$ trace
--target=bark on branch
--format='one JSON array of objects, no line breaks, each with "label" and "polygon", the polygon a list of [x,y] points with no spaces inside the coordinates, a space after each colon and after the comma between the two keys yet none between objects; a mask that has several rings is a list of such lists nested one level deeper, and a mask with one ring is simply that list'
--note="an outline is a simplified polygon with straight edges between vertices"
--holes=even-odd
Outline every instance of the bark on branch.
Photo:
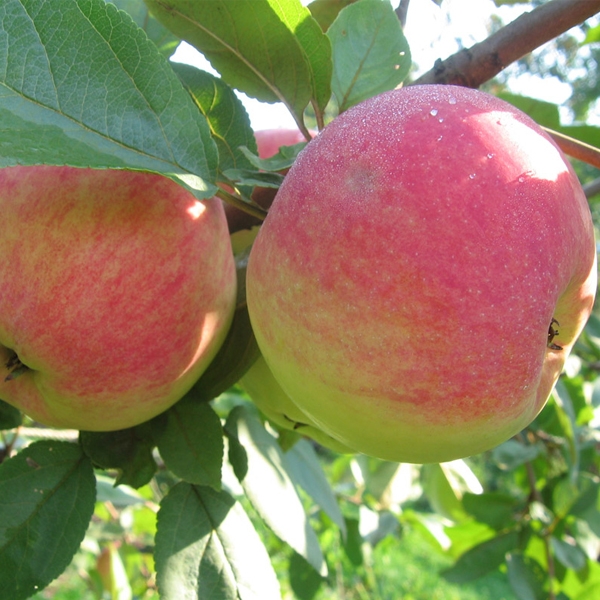
[{"label": "bark on branch", "polygon": [[412,83],[418,84],[445,83],[477,88],[500,72],[509,65],[544,44],[583,22],[600,11],[600,0],[551,0],[516,19],[483,41],[467,49],[462,50],[443,61],[438,59],[432,69]]}]

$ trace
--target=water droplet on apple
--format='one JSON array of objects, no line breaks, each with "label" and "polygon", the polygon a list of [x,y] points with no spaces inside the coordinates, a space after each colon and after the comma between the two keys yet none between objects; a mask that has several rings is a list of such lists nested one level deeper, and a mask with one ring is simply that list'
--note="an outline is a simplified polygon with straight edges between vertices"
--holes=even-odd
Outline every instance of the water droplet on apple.
[{"label": "water droplet on apple", "polygon": [[430,115],[432,116],[436,116],[438,113],[438,109],[433,109],[430,111]]},{"label": "water droplet on apple", "polygon": [[457,103],[457,99],[455,97],[451,96],[448,100],[449,104],[454,105]]},{"label": "water droplet on apple", "polygon": [[470,175],[469,173],[469,177],[471,180],[475,179],[476,175],[475,173],[471,173]]},{"label": "water droplet on apple", "polygon": [[494,154],[492,153],[488,153],[487,156],[488,159],[490,159],[494,157]]}]

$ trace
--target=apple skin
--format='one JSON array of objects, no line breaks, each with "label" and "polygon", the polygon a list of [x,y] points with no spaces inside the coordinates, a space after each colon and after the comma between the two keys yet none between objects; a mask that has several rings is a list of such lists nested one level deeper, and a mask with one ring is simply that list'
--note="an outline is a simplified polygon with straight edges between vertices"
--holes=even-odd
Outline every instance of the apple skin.
[{"label": "apple skin", "polygon": [[311,438],[323,446],[340,453],[353,453],[354,451],[322,431],[315,426],[311,419],[300,410],[291,400],[283,390],[271,372],[263,357],[259,358],[239,382],[241,386],[251,398],[253,402],[270,421],[281,428],[286,429]]},{"label": "apple skin", "polygon": [[[233,314],[236,290],[235,268],[223,207],[217,198],[198,202],[190,192],[163,176],[141,172],[36,166],[0,169],[0,398],[42,423],[56,427],[106,431],[138,425],[167,409],[185,394],[209,364],[226,336]],[[15,352],[27,369],[16,378],[7,380],[9,363]]]},{"label": "apple skin", "polygon": [[[482,92],[453,85],[409,86],[374,97],[338,116],[301,152],[284,181],[251,250],[247,274],[247,299],[251,320],[260,349],[274,375],[294,403],[324,432],[358,451],[387,460],[422,463],[447,461],[479,453],[502,443],[528,425],[542,409],[591,310],[596,288],[596,254],[591,213],[577,177],[558,147],[531,119],[504,101]],[[548,347],[549,327],[554,317],[559,334],[552,341],[560,350]]]}]

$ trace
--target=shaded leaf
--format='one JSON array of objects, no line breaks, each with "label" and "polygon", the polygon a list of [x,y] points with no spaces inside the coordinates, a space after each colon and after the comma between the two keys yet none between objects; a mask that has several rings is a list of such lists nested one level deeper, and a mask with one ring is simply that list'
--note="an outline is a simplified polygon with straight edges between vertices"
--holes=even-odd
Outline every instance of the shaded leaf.
[{"label": "shaded leaf", "polygon": [[20,426],[22,422],[22,414],[18,409],[1,400],[0,401],[0,430],[12,429]]},{"label": "shaded leaf", "polygon": [[340,11],[351,3],[356,2],[356,0],[313,0],[308,6],[309,9],[314,19],[316,20],[323,31],[327,31],[330,26],[335,20]]},{"label": "shaded leaf", "polygon": [[211,63],[227,83],[253,97],[266,102],[283,102],[301,124],[303,111],[311,99],[313,83],[308,59],[295,34],[281,18],[277,11],[297,11],[301,4],[295,0],[214,0],[207,2],[191,2],[187,0],[145,0],[155,17],[171,31],[198,49]]},{"label": "shaded leaf", "polygon": [[167,411],[152,420],[153,434],[160,454],[169,470],[185,481],[196,484],[210,486],[218,490],[221,485],[221,472],[224,448],[221,420],[208,403],[198,401],[193,392],[190,392]]},{"label": "shaded leaf", "polygon": [[290,584],[295,596],[299,600],[311,600],[315,597],[321,586],[324,580],[304,558],[293,551],[289,564],[289,576]]},{"label": "shaded leaf", "polygon": [[585,567],[587,562],[586,556],[582,550],[575,543],[571,543],[565,540],[560,539],[552,535],[550,539],[552,549],[556,558],[565,568],[579,571]]},{"label": "shaded leaf", "polygon": [[249,500],[270,529],[282,540],[307,560],[317,572],[324,576],[328,573],[316,534],[310,524],[297,491],[287,469],[283,454],[275,438],[267,432],[254,410],[246,406],[237,406],[231,412],[227,424],[235,433],[247,452],[248,460],[248,471],[241,483]]},{"label": "shaded leaf", "polygon": [[155,474],[157,466],[152,454],[155,445],[148,425],[145,424],[131,428],[109,432],[98,432],[80,431],[79,440],[84,452],[92,461],[95,465],[103,469],[117,469],[119,473],[115,485],[125,484],[137,489],[147,484]]},{"label": "shaded leaf", "polygon": [[217,146],[219,157],[219,172],[229,169],[250,168],[251,164],[241,151],[240,146],[246,147],[253,152],[257,152],[256,142],[245,107],[229,86],[221,79],[207,72],[185,64],[177,63],[172,63],[173,68],[207,120],[214,140]]},{"label": "shaded leaf", "polygon": [[346,534],[345,522],[334,493],[313,447],[307,440],[299,440],[294,446],[283,455],[289,473],[294,481],[303,489],[340,529],[344,538]]},{"label": "shaded leaf", "polygon": [[168,58],[175,52],[180,42],[180,40],[159,23],[149,12],[148,8],[139,0],[105,0],[112,3],[129,14],[137,25],[144,30],[148,37],[158,48],[162,55]]},{"label": "shaded leaf", "polygon": [[463,583],[474,580],[487,574],[497,569],[505,560],[506,554],[516,548],[519,540],[517,532],[509,532],[495,537],[473,547],[459,557],[455,565],[443,572],[444,579],[454,583]]},{"label": "shaded leaf", "polygon": [[177,600],[197,598],[204,600],[280,600],[279,585],[265,548],[242,507],[225,491],[218,492],[208,487],[179,483],[163,499],[158,516],[155,552],[157,579],[161,600]]},{"label": "shaded leaf", "polygon": [[0,465],[0,588],[3,598],[18,600],[27,598],[37,590],[45,587],[68,566],[83,539],[93,512],[95,499],[95,478],[90,460],[83,454],[79,445],[67,442],[39,441],[31,445]]},{"label": "shaded leaf", "polygon": [[411,64],[410,49],[402,31],[401,25],[391,5],[380,0],[361,0],[341,10],[335,21],[329,28],[327,34],[332,43],[333,68],[332,89],[337,101],[340,112],[368,98],[397,87],[407,77]]},{"label": "shaded leaf", "polygon": [[126,13],[101,0],[74,0],[70,2],[40,2],[36,0],[3,0],[0,8],[0,89],[0,166],[46,164],[101,168],[125,168],[155,171],[186,185],[199,199],[213,195],[217,163],[217,152],[205,120],[165,59]]},{"label": "shaded leaf", "polygon": [[463,506],[467,513],[473,516],[479,521],[487,524],[496,529],[503,529],[511,525],[515,518],[515,513],[523,508],[525,502],[508,494],[494,493],[484,493],[482,494],[465,494],[463,497]]},{"label": "shaded leaf", "polygon": [[511,439],[492,450],[492,458],[499,468],[507,471],[512,470],[525,463],[534,460],[541,453],[542,449],[539,445],[528,445],[522,444],[515,440]]},{"label": "shaded leaf", "polygon": [[547,574],[538,562],[518,552],[510,554],[507,558],[508,578],[512,588],[519,600],[547,600],[547,594],[544,589],[544,585],[547,580]]},{"label": "shaded leaf", "polygon": [[363,555],[362,546],[363,540],[360,531],[360,524],[358,519],[350,518],[345,518],[346,530],[347,534],[345,540],[343,540],[343,548],[346,555],[352,564],[357,567],[363,565]]}]

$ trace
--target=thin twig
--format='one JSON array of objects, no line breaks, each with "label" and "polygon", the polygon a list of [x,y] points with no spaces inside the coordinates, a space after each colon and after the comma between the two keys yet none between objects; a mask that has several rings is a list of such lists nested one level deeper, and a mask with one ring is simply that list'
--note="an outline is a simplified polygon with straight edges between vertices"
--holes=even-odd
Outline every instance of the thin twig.
[{"label": "thin twig", "polygon": [[600,149],[545,127],[543,128],[554,140],[564,153],[578,160],[600,169]]}]

